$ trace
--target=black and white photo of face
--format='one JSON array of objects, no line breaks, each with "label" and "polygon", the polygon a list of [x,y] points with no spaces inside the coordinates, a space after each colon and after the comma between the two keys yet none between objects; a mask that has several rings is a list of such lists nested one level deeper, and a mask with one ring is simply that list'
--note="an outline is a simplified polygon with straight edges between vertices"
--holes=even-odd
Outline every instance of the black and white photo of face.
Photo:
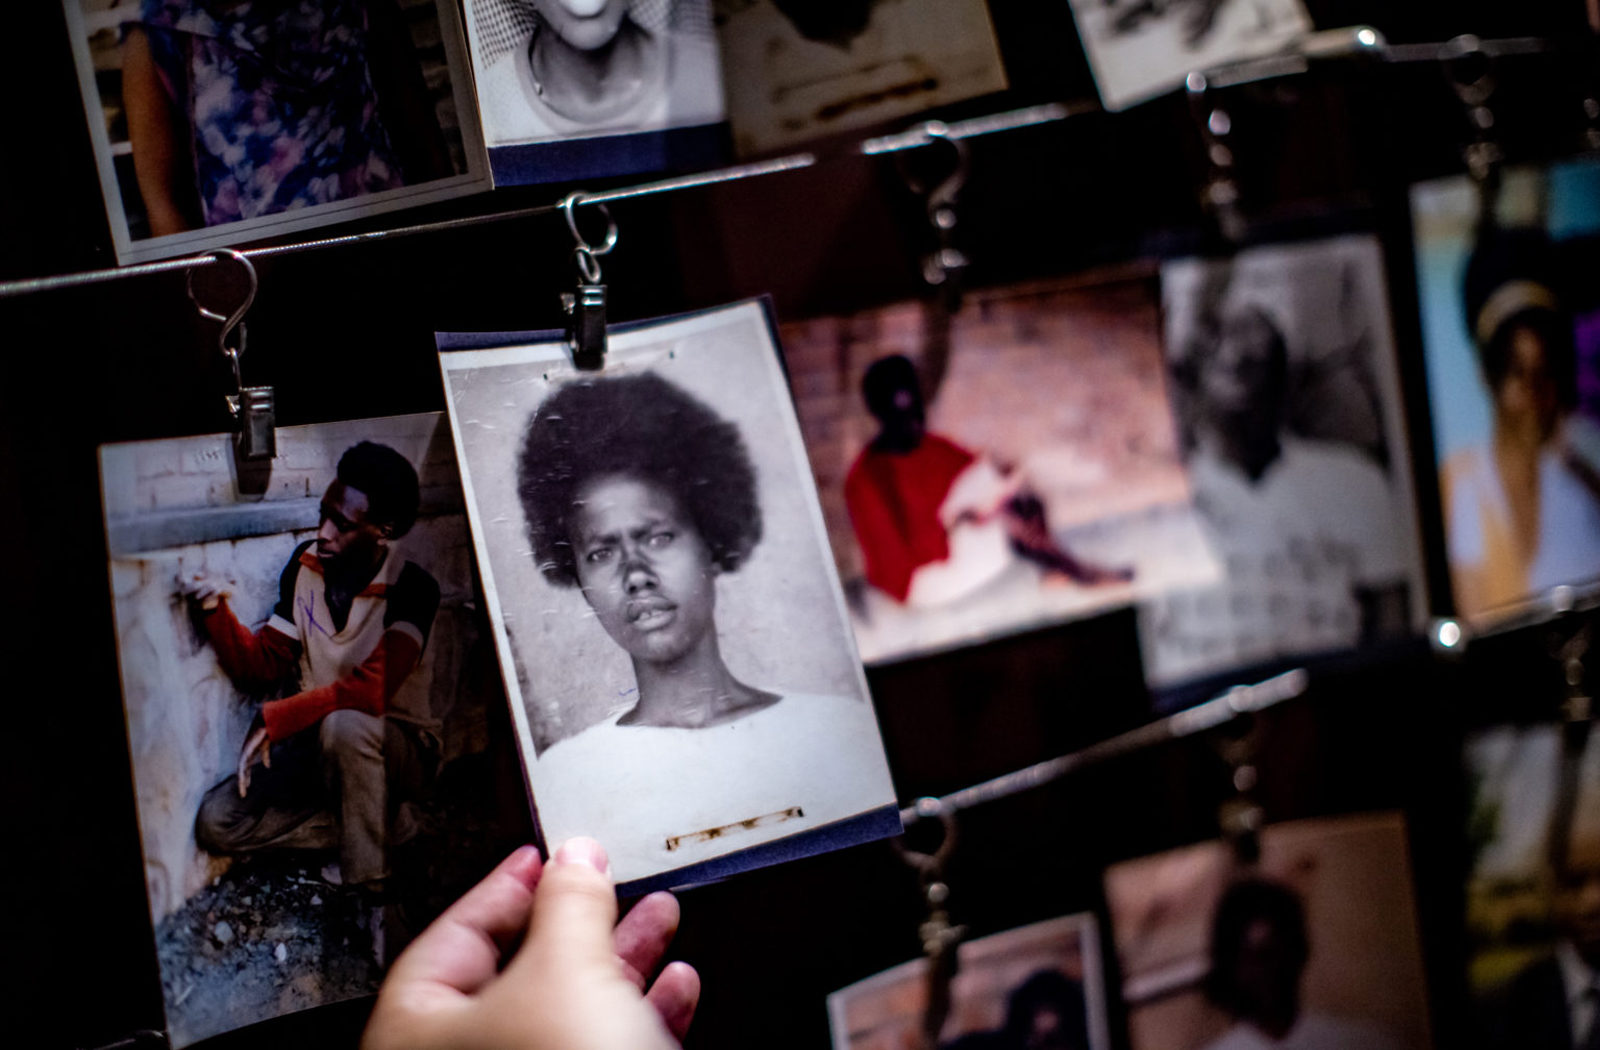
[{"label": "black and white photo of face", "polygon": [[659,484],[627,475],[613,474],[594,479],[579,489],[572,521],[572,541],[581,591],[606,633],[636,661],[659,665],[674,664],[715,638],[715,583],[717,572],[708,547],[675,497]]},{"label": "black and white photo of face", "polygon": [[569,46],[580,51],[596,51],[610,45],[616,38],[628,8],[628,0],[532,0],[532,5],[547,26]]}]

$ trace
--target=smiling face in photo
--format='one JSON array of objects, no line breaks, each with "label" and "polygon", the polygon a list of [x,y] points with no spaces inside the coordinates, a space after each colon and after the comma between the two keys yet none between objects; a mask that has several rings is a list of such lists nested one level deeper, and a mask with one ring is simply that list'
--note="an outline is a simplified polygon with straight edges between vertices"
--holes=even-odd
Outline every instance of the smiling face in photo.
[{"label": "smiling face in photo", "polygon": [[638,661],[669,664],[692,651],[714,629],[715,569],[707,546],[676,498],[660,485],[628,475],[614,474],[596,478],[579,488],[572,520],[572,541],[581,591],[609,636]]},{"label": "smiling face in photo", "polygon": [[536,0],[534,6],[553,32],[571,47],[584,51],[596,50],[609,44],[617,35],[628,6],[626,0]]}]

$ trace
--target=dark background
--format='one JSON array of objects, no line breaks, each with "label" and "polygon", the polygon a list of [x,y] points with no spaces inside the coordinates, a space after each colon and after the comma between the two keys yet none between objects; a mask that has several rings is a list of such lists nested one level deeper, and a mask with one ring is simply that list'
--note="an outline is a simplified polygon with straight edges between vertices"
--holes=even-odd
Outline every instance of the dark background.
[{"label": "dark background", "polygon": [[[95,452],[99,443],[224,430],[213,330],[197,321],[178,273],[0,300],[6,373],[0,384],[0,456],[9,710],[1,768],[10,812],[4,902],[6,1044],[90,1048],[163,1024],[131,791],[107,584]],[[1550,648],[1561,623],[1474,644],[1465,659],[1440,660],[1420,641],[1319,666],[1310,697],[1262,717],[1260,798],[1270,820],[1397,807],[1408,811],[1439,1046],[1464,1041],[1461,733],[1494,717],[1546,718],[1564,695]],[[558,292],[571,286],[570,240],[558,217],[548,216],[262,260],[244,379],[276,386],[282,425],[443,409],[433,331],[559,327]],[[813,170],[615,205],[622,242],[604,262],[616,320],[643,318],[770,292],[781,320],[859,308],[922,294],[919,257],[933,246],[924,215],[891,161],[856,157],[836,142]],[[1374,229],[1387,246],[1436,612],[1447,608],[1405,207],[1408,182],[1457,171],[1470,128],[1441,66],[1343,62],[1300,77],[1228,90],[1245,212],[1258,239]],[[1137,256],[1189,251],[1205,242],[1203,153],[1187,100],[1174,95],[1118,115],[1101,114],[975,141],[958,231],[975,286],[1060,274]],[[886,843],[766,870],[685,894],[680,954],[700,966],[707,988],[690,1047],[826,1045],[825,993],[916,955],[922,908],[915,878]],[[1130,612],[871,671],[870,676],[902,800],[951,789],[1086,744],[1150,718]],[[950,872],[952,915],[978,935],[1098,905],[1104,863],[1214,836],[1230,773],[1212,739],[1157,747],[1049,788],[965,814]],[[105,267],[114,264],[63,18],[53,2],[10,5],[11,58],[0,66],[0,96],[12,100],[0,155],[0,281]],[[1395,42],[1439,41],[1461,33],[1554,36],[1571,54],[1498,63],[1497,133],[1513,161],[1571,155],[1581,145],[1583,78],[1598,76],[1581,0],[1308,1],[1319,28],[1370,22]],[[1065,1],[991,0],[1013,90],[938,113],[948,120],[1040,101],[1094,97]],[[359,1002],[217,1038],[215,1046],[353,1046],[368,1004]],[[506,191],[341,228],[338,233],[551,202],[565,186]]]}]

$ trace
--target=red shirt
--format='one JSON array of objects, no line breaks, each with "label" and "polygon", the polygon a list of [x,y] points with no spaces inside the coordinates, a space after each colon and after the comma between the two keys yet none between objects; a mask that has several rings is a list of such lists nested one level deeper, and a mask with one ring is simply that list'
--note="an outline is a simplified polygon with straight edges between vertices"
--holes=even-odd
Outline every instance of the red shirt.
[{"label": "red shirt", "polygon": [[923,565],[945,560],[949,555],[948,535],[938,513],[956,478],[977,459],[974,454],[937,435],[925,433],[918,447],[907,453],[889,453],[866,448],[851,467],[844,486],[847,506],[865,561],[866,580],[901,602],[906,601],[915,571]]}]

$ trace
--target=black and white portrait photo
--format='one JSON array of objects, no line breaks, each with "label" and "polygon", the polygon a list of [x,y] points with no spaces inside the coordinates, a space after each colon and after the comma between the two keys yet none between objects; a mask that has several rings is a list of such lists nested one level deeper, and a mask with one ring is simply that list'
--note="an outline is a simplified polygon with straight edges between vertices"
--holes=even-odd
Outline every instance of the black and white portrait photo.
[{"label": "black and white portrait photo", "polygon": [[1215,586],[1171,591],[1140,606],[1140,628],[1147,681],[1159,687],[1288,658],[1339,651],[1406,632],[1425,611],[1425,596],[1381,254],[1375,240],[1355,236],[1253,249],[1223,260],[1179,259],[1162,267],[1167,353],[1179,431],[1200,517],[1225,577]]},{"label": "black and white portrait photo", "polygon": [[483,129],[496,184],[523,184],[638,171],[665,165],[666,152],[660,136],[640,138],[645,133],[718,124],[724,117],[721,71],[709,0],[468,0],[466,7]]},{"label": "black and white portrait photo", "polygon": [[1190,72],[1207,70],[1233,62],[1269,54],[1312,29],[1312,22],[1301,0],[1071,0],[1072,11],[1103,102],[1107,110],[1121,110],[1179,87]]},{"label": "black and white portrait photo", "polygon": [[762,303],[749,303],[612,334],[603,372],[574,371],[560,341],[445,352],[441,359],[479,558],[538,820],[550,845],[582,833],[604,841],[619,883],[680,882],[899,832],[894,795],[768,317]]}]

